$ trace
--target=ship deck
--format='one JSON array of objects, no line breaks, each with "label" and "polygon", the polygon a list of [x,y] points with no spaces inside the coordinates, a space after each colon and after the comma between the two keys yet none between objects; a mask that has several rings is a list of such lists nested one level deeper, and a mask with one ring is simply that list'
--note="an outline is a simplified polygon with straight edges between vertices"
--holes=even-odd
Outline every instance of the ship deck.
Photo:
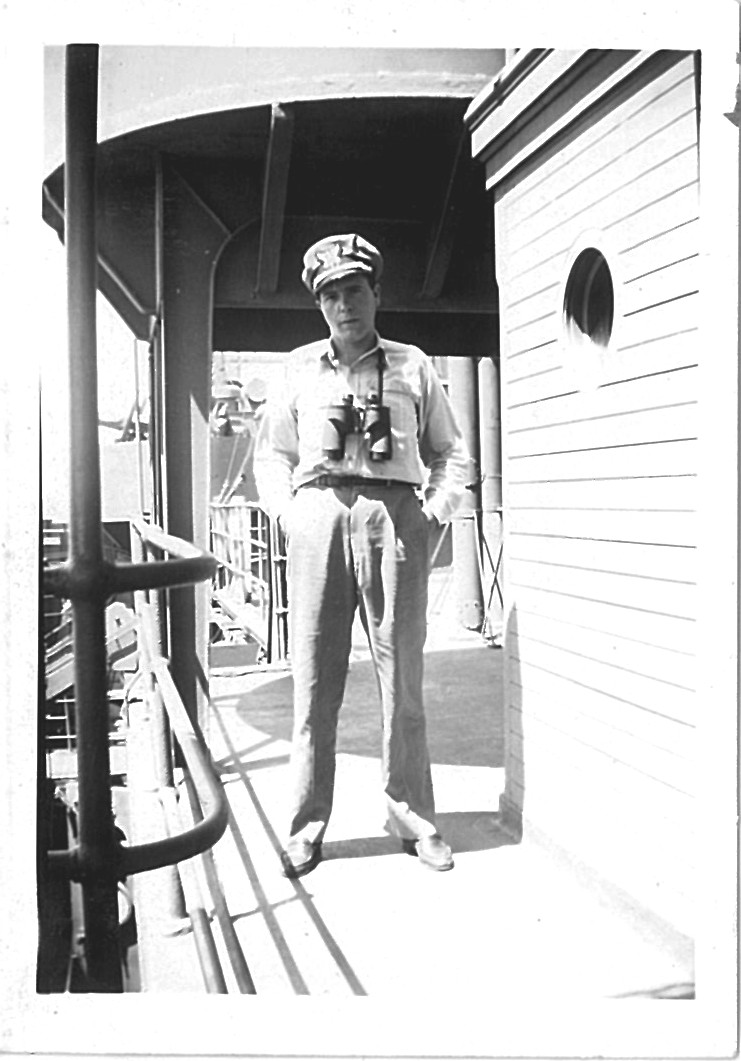
[{"label": "ship deck", "polygon": [[[449,624],[430,630],[425,663],[426,712],[440,830],[454,850],[455,869],[436,873],[402,852],[398,841],[385,833],[380,774],[380,719],[373,666],[361,638],[356,636],[339,728],[335,806],[318,868],[296,881],[283,877],[279,859],[287,811],[287,768],[290,746],[292,681],[290,672],[249,668],[212,674],[207,739],[229,798],[231,825],[213,850],[228,908],[259,996],[270,999],[304,996],[337,999],[357,997],[418,1002],[528,997],[594,1000],[621,997],[693,997],[692,941],[648,916],[530,828],[519,841],[504,828],[497,809],[504,784],[501,651],[460,627],[452,637]],[[156,888],[157,872],[138,877],[134,886],[140,922],[140,969],[143,991],[204,990],[192,941],[155,922],[158,905],[144,890]]]}]

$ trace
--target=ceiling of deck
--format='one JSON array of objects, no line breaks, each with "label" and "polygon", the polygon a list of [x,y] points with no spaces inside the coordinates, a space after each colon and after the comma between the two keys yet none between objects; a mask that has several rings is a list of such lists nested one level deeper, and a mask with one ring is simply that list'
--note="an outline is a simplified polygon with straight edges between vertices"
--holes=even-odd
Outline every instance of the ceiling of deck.
[{"label": "ceiling of deck", "polygon": [[[454,94],[374,95],[306,99],[219,110],[140,127],[98,145],[98,239],[106,269],[101,272],[100,287],[136,333],[155,304],[156,167],[160,161],[169,180],[164,196],[187,195],[225,234],[214,278],[214,327],[216,348],[281,348],[323,325],[300,281],[301,256],[311,241],[336,231],[359,231],[381,247],[386,260],[383,312],[399,338],[429,334],[449,346],[473,341],[490,349],[496,326],[492,211],[480,165],[472,160],[462,117],[472,96],[458,91]],[[63,234],[63,167],[59,166],[45,181],[44,215],[47,221]],[[495,72],[497,52],[488,52],[480,63]],[[165,238],[184,238],[166,230]]]}]

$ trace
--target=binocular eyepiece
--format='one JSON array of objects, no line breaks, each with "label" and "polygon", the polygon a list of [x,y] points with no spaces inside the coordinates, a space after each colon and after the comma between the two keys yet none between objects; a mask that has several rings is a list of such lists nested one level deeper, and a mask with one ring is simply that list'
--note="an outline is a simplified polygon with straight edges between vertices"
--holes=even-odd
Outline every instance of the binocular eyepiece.
[{"label": "binocular eyepiece", "polygon": [[341,460],[345,454],[345,441],[348,434],[362,434],[367,439],[370,460],[376,462],[390,459],[392,454],[390,411],[388,407],[380,403],[378,395],[370,394],[365,406],[356,406],[352,395],[346,395],[340,403],[333,404],[327,407],[327,416],[324,427],[322,447],[325,457],[334,460]]}]

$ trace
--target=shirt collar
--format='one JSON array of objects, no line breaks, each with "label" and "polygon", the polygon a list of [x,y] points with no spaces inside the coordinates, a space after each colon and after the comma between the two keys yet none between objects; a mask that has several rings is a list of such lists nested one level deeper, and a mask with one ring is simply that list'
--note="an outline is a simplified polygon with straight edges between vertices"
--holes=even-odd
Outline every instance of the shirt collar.
[{"label": "shirt collar", "polygon": [[[376,333],[376,342],[372,347],[358,358],[353,367],[359,365],[380,351],[384,366],[387,364],[385,352],[383,346],[383,341],[380,336]],[[319,357],[334,369],[337,369],[341,363],[335,352],[331,339],[328,339],[326,346]]]}]

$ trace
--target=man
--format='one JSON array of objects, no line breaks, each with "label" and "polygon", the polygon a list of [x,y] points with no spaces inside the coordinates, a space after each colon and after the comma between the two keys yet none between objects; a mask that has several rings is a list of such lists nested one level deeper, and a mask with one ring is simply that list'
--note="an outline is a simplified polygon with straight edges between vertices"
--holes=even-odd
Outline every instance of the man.
[{"label": "man", "polygon": [[[305,253],[302,278],[328,325],[330,338],[301,347],[291,355],[288,384],[281,396],[268,403],[256,442],[254,470],[262,505],[283,527],[287,539],[290,646],[294,684],[293,799],[288,840],[281,857],[285,876],[299,877],[317,866],[333,803],[337,722],[347,674],[354,614],[358,607],[378,679],[383,719],[382,763],[389,832],[399,837],[404,849],[435,870],[452,869],[452,852],[437,831],[422,693],[430,530],[451,518],[469,479],[469,460],[446,395],[428,357],[418,348],[380,338],[375,329],[383,264],[380,252],[358,234],[322,238]],[[424,486],[424,502],[420,504],[415,488]]]}]

